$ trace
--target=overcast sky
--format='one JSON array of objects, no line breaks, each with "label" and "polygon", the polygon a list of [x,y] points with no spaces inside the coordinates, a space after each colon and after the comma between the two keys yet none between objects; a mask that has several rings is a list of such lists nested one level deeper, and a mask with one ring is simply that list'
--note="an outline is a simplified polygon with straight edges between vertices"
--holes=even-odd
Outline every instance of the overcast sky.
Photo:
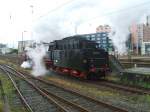
[{"label": "overcast sky", "polygon": [[[150,6],[150,0],[90,0],[92,1],[86,0],[0,0],[0,37],[0,43],[5,43],[12,47],[13,46],[17,47],[17,41],[22,41],[22,33],[24,40],[28,40],[33,39],[50,41],[56,39],[62,38],[66,36],[73,35],[76,33],[80,34],[85,33],[90,33],[95,32],[96,25],[105,24],[109,24],[115,26],[118,21],[128,25],[131,21],[140,22],[144,21],[145,15],[149,14],[148,9]],[[128,18],[131,20],[130,22],[125,22]]]}]

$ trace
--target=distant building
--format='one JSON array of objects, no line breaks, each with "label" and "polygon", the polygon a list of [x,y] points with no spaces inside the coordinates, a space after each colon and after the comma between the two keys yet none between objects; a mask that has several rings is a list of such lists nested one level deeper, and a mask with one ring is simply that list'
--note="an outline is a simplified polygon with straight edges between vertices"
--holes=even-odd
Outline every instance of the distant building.
[{"label": "distant building", "polygon": [[48,51],[50,43],[40,41],[42,42],[38,43],[35,43],[35,46],[41,46],[41,45],[46,49],[44,50]]},{"label": "distant building", "polygon": [[114,51],[114,47],[112,43],[111,39],[109,39],[109,37],[107,36],[109,36],[108,32],[101,32],[97,33],[93,33],[87,34],[78,35],[76,36],[81,36],[87,39],[87,40],[91,40],[94,41],[99,44],[99,47],[104,49],[110,53],[112,53]]},{"label": "distant building", "polygon": [[134,54],[141,54],[141,48],[143,36],[143,24],[137,24],[139,25],[133,24],[132,25],[130,30],[131,32],[131,46],[132,46],[131,50],[132,50]]},{"label": "distant building", "polygon": [[35,47],[35,41],[33,40],[28,40],[24,41],[18,41],[18,53],[23,53],[24,52],[26,48],[31,48]]},{"label": "distant building", "polygon": [[5,54],[10,52],[10,50],[7,46],[6,44],[0,44],[0,54]]},{"label": "distant building", "polygon": [[96,29],[97,36],[96,37],[96,42],[100,44],[98,45],[102,48],[103,48],[110,53],[113,53],[115,51],[112,41],[109,37],[109,33],[111,32],[111,27],[108,25],[99,25]]},{"label": "distant building", "polygon": [[149,55],[150,53],[150,18],[148,15],[146,24],[141,24],[135,25],[137,24],[132,24],[131,29],[131,42],[132,46],[131,50],[133,50],[133,53],[139,55]]},{"label": "distant building", "polygon": [[96,29],[97,34],[99,32],[111,32],[111,27],[108,25],[99,25]]}]

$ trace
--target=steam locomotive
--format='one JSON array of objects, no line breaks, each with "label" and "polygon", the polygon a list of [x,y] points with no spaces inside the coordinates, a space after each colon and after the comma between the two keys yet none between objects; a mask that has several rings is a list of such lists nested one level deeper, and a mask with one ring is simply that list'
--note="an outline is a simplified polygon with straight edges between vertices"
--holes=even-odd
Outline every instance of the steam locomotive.
[{"label": "steam locomotive", "polygon": [[47,51],[48,58],[45,58],[45,61],[47,68],[50,68],[56,71],[57,72],[64,74],[67,74],[76,77],[86,79],[98,79],[104,77],[109,69],[109,63],[108,52],[107,52],[103,49],[99,48],[99,45],[95,42],[84,38],[79,36],[75,36],[71,37],[68,37],[61,40],[56,40],[50,43],[48,53]]}]

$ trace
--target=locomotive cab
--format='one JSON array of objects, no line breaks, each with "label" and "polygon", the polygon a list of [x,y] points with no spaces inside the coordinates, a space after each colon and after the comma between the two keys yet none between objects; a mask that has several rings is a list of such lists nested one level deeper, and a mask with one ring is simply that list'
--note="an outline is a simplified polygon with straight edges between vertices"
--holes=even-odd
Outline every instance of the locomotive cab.
[{"label": "locomotive cab", "polygon": [[94,49],[96,50],[90,49],[85,49],[84,52],[83,57],[84,55],[84,59],[83,64],[84,68],[88,71],[87,76],[88,79],[94,78],[98,78],[105,77],[105,73],[107,72],[109,68],[108,67],[108,53],[106,52],[102,49]]},{"label": "locomotive cab", "polygon": [[89,79],[105,77],[105,75],[109,68],[108,67],[109,62],[108,61],[108,52],[105,51],[105,50],[98,47],[98,44],[93,41],[91,41],[85,40],[87,41],[83,41],[80,46],[81,46],[83,58],[83,69],[84,67],[87,73],[87,78]]}]

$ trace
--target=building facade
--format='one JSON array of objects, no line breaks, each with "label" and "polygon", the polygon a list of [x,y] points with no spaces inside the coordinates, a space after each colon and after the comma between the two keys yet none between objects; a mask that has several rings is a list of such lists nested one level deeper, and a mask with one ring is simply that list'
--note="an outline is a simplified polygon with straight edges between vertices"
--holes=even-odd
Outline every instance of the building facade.
[{"label": "building facade", "polygon": [[110,53],[114,51],[114,47],[112,43],[111,39],[109,39],[109,33],[107,32],[100,32],[98,33],[93,33],[80,35],[77,36],[81,36],[87,39],[87,40],[91,40],[96,42],[97,44],[98,42],[99,47],[103,49],[105,49],[105,51],[108,51]]},{"label": "building facade", "polygon": [[23,53],[24,52],[26,48],[31,48],[35,47],[35,41],[33,40],[28,40],[24,41],[18,41],[18,53]]},{"label": "building facade", "polygon": [[0,44],[0,54],[5,54],[10,52],[10,50],[7,46],[6,44]]},{"label": "building facade", "polygon": [[111,32],[111,27],[108,25],[99,25],[96,29],[97,34],[99,32]]},{"label": "building facade", "polygon": [[149,55],[150,53],[150,24],[149,17],[147,17],[147,21],[146,24],[137,24],[139,25],[133,24],[131,27],[131,42],[132,46],[131,50],[132,50],[134,54],[139,55]]}]

